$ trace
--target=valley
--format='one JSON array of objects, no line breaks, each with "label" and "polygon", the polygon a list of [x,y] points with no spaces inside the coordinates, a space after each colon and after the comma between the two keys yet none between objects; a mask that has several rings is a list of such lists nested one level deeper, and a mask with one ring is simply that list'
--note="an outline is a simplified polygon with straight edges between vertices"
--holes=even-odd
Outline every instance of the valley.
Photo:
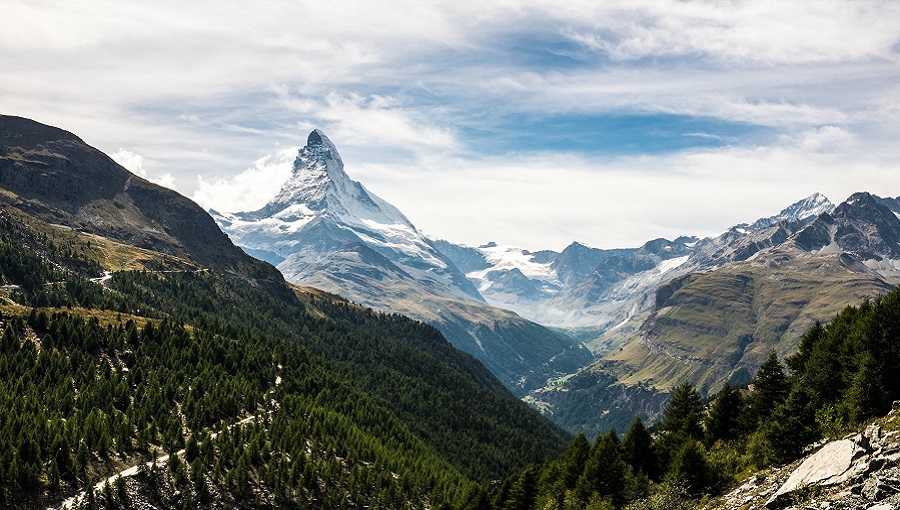
[{"label": "valley", "polygon": [[424,236],[400,211],[349,178],[334,144],[319,130],[312,131],[293,164],[293,173],[277,195],[258,212],[212,213],[223,230],[248,252],[269,258],[290,282],[320,288],[377,310],[403,314],[436,326],[451,343],[481,360],[511,391],[572,432],[587,431],[592,435],[627,426],[636,414],[655,421],[674,386],[689,380],[705,396],[714,394],[724,383],[747,384],[771,348],[786,356],[796,349],[801,335],[817,321],[824,321],[847,306],[885,293],[900,281],[900,254],[893,248],[900,239],[897,201],[859,193],[836,206],[818,192],[787,206],[777,214],[733,226],[717,236],[651,240],[636,248],[598,249],[574,242],[560,252],[546,250],[533,252],[491,242],[475,248]]}]

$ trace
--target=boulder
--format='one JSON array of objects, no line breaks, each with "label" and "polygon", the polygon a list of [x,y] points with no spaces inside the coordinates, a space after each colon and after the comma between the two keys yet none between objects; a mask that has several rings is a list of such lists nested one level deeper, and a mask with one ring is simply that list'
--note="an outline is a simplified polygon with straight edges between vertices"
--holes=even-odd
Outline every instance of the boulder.
[{"label": "boulder", "polygon": [[802,487],[810,485],[828,486],[843,483],[863,475],[868,471],[869,463],[869,456],[867,450],[856,441],[849,439],[843,439],[828,443],[815,453],[806,458],[791,474],[787,480],[765,505],[770,508],[777,508],[789,499],[790,493]]}]

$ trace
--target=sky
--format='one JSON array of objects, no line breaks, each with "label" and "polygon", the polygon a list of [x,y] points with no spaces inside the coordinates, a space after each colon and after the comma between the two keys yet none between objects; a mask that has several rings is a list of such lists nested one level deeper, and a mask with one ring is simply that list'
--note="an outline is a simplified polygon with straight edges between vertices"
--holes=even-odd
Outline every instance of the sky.
[{"label": "sky", "polygon": [[5,0],[0,31],[0,113],[26,117],[71,131],[136,173],[180,192],[208,208],[231,212],[258,209],[277,192],[309,130],[321,128],[337,146],[349,176],[401,210],[424,234],[474,246],[493,241],[534,250],[563,248],[574,241],[600,248],[632,247],[658,237],[705,236],[772,214],[817,191],[837,203],[859,190],[883,196],[900,196],[900,2],[867,0],[799,2],[760,0],[680,0],[584,1],[504,0],[256,1],[205,1]]}]

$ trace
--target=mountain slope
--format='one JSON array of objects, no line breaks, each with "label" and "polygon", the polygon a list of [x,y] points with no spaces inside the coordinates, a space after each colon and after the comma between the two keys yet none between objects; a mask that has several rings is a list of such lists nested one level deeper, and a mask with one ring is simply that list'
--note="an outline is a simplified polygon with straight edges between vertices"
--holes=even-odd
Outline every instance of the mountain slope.
[{"label": "mountain slope", "polygon": [[658,285],[689,272],[706,271],[734,262],[745,260],[761,250],[775,246],[822,213],[832,212],[834,206],[826,197],[816,193],[787,207],[775,215],[735,226],[720,235],[704,239],[683,236],[674,240],[658,239],[650,241],[638,248],[601,250],[574,243],[561,252],[543,251],[534,253],[511,247],[498,246],[493,243],[475,248],[440,241],[435,245],[460,267],[465,267],[466,276],[475,283],[482,295],[492,304],[513,310],[527,318],[583,336],[594,351],[600,353],[616,344],[600,337],[603,333],[647,308],[652,300],[645,297]]},{"label": "mountain slope", "polygon": [[23,118],[0,115],[0,186],[7,191],[2,197],[3,201],[49,223],[59,224],[118,240],[142,248],[195,261],[201,265],[244,278],[275,289],[283,286],[283,278],[273,267],[250,257],[233,245],[201,208],[181,195],[133,175],[99,151],[89,146],[73,134]]},{"label": "mountain slope", "polygon": [[313,130],[295,160],[292,175],[276,196],[260,210],[233,214],[213,212],[217,221],[236,243],[251,253],[269,257],[290,282],[320,288],[382,311],[405,314],[436,326],[457,347],[477,357],[519,395],[543,385],[548,378],[576,370],[592,360],[588,351],[565,336],[523,319],[511,312],[488,306],[471,281],[394,207],[349,178],[335,146],[320,130]]},{"label": "mountain slope", "polygon": [[[141,206],[126,210],[131,223],[91,224],[81,205],[92,188],[72,196],[55,181],[78,183],[81,175],[124,169],[82,167],[95,153],[78,142],[71,153],[52,152],[56,166],[46,176],[30,177],[38,156],[59,148],[44,141],[28,148],[29,130],[0,132],[17,145],[2,148],[19,179],[14,190],[0,189],[8,201],[0,204],[0,312],[3,328],[0,354],[0,507],[12,502],[24,508],[46,508],[96,480],[165,450],[171,453],[166,470],[141,472],[114,490],[106,504],[119,507],[218,505],[262,508],[463,505],[475,486],[562,451],[568,436],[522,404],[474,358],[453,348],[434,328],[400,316],[379,314],[319,292],[286,287],[276,292],[234,275],[234,266],[203,267],[176,237],[154,233],[153,247],[182,251],[185,259],[139,247],[111,238],[46,222],[47,217],[121,233],[151,224],[152,213],[184,198],[162,190],[143,197]],[[86,202],[123,200],[129,193],[111,185],[113,199],[98,194]],[[54,130],[37,125],[42,137]]]},{"label": "mountain slope", "polygon": [[[529,398],[556,415],[559,422],[572,429],[598,426],[593,417],[604,416],[597,431],[627,423],[627,415],[640,412],[646,417],[654,417],[662,408],[656,394],[665,394],[682,381],[690,381],[704,394],[718,389],[725,382],[746,383],[772,347],[783,355],[794,351],[802,334],[817,320],[824,321],[851,304],[883,294],[900,282],[896,272],[895,237],[900,221],[892,211],[867,194],[857,194],[832,210],[798,223],[792,218],[742,233],[735,228],[720,236],[697,243],[698,250],[684,263],[691,271],[658,284],[646,300],[646,309],[606,335],[623,347],[610,351],[591,367],[557,387],[547,387]],[[617,398],[596,398],[603,391],[621,396]],[[657,407],[647,406],[648,401],[657,401]]]},{"label": "mountain slope", "polygon": [[380,254],[408,275],[447,297],[477,301],[483,301],[469,281],[428,242],[399,210],[368,191],[359,183],[351,180],[344,171],[340,156],[331,141],[320,130],[313,130],[296,158],[292,175],[275,197],[259,211],[216,216],[236,244],[254,250],[265,250],[283,259],[277,266],[289,280],[299,281],[307,263],[320,254],[340,250],[347,242],[363,245]]}]

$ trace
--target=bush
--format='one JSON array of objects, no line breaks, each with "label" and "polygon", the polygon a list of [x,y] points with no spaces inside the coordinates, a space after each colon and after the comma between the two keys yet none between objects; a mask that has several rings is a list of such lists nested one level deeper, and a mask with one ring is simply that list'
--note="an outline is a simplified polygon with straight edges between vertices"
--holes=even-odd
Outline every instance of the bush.
[{"label": "bush", "polygon": [[626,506],[626,510],[687,510],[697,507],[696,502],[692,500],[684,484],[679,481],[675,480],[661,483],[655,486],[653,493],[650,497],[630,504]]}]

